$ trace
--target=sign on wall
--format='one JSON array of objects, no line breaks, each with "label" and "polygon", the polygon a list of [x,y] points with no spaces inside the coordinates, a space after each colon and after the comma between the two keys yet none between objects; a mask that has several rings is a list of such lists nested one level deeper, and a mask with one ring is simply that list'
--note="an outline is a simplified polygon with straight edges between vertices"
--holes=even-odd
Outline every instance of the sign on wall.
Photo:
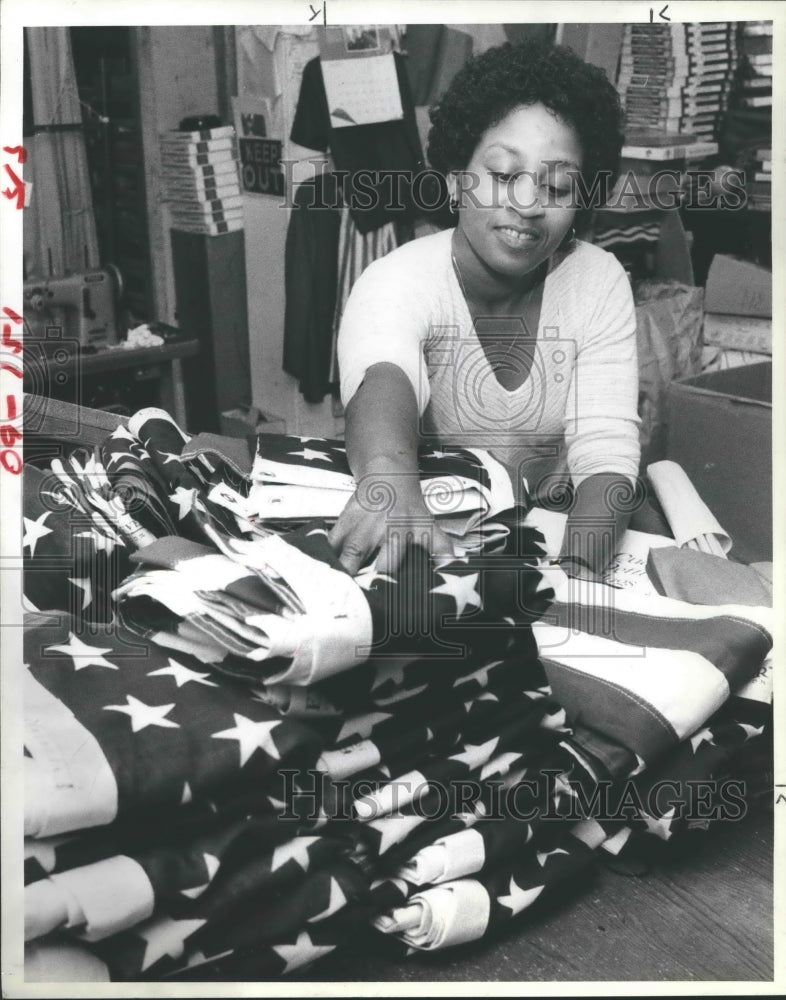
[{"label": "sign on wall", "polygon": [[252,137],[239,137],[241,182],[244,192],[281,196],[285,194],[284,175],[281,167],[282,149],[282,142],[276,139]]},{"label": "sign on wall", "polygon": [[242,190],[249,193],[283,196],[285,192],[284,174],[281,165],[283,141],[268,137],[268,123],[270,116],[269,103],[263,99],[252,100],[234,97],[232,103],[240,157],[240,171]]}]

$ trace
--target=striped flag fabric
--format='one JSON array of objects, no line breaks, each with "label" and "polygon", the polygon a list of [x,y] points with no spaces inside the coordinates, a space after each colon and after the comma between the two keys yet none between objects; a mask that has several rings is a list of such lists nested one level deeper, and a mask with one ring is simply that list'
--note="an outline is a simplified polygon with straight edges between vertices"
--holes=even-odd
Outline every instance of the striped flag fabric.
[{"label": "striped flag fabric", "polygon": [[[727,701],[732,693],[755,676],[772,648],[772,609],[738,605],[695,605],[665,597],[641,596],[631,591],[564,577],[560,583],[555,580],[556,602],[532,628],[552,690],[572,721],[625,749],[649,764],[683,741]],[[602,755],[600,741],[588,738],[588,751]]]},{"label": "striped flag fabric", "polygon": [[[438,564],[413,545],[396,575],[380,575],[371,564],[353,578],[342,569],[327,540],[327,521],[253,521],[241,505],[265,472],[300,467],[324,477],[347,475],[338,445],[295,439],[260,444],[253,473],[231,447],[187,437],[162,411],[144,411],[98,449],[53,477],[73,500],[46,508],[51,476],[31,474],[25,501],[26,590],[40,612],[27,621],[20,677],[25,692],[25,924],[32,964],[70,962],[114,982],[276,979],[353,945],[360,935],[398,957],[493,939],[524,913],[532,920],[546,901],[571,892],[598,863],[624,864],[642,850],[674,845],[745,805],[745,795],[717,785],[740,770],[749,783],[771,746],[772,610],[743,604],[699,605],[571,579],[543,559],[543,540],[519,508],[493,511],[493,474],[480,456],[430,455],[428,470],[461,474],[485,500],[480,547]],[[117,585],[99,558],[75,563],[72,542],[88,532],[93,552],[113,555],[124,578]],[[715,782],[710,820],[698,816],[689,791],[698,782]],[[124,501],[115,521],[97,508],[116,491]],[[126,513],[152,536],[143,546],[127,528]]]}]

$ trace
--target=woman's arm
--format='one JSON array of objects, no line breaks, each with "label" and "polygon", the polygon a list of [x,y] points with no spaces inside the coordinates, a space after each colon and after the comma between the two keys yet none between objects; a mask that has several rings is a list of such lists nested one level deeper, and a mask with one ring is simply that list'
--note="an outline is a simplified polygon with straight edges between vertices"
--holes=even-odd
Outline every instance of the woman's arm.
[{"label": "woman's arm", "polygon": [[348,459],[354,475],[359,478],[382,467],[392,472],[417,473],[417,450],[419,441],[417,400],[410,382],[398,365],[383,362],[372,365],[366,373],[363,381],[348,405],[346,412],[346,438]]},{"label": "woman's arm", "polygon": [[371,366],[346,408],[346,441],[348,461],[358,488],[330,533],[329,539],[347,570],[354,575],[379,550],[376,566],[380,573],[390,572],[399,565],[408,538],[421,539],[434,554],[453,554],[453,548],[447,536],[436,527],[423,499],[418,472],[419,415],[416,397],[410,380],[396,364],[382,362]]},{"label": "woman's arm", "polygon": [[621,265],[609,254],[605,279],[597,280],[587,290],[588,301],[596,303],[589,315],[574,369],[566,412],[572,416],[572,426],[566,428],[567,458],[575,489],[575,499],[568,520],[562,551],[562,559],[575,558],[574,570],[584,575],[598,574],[610,560],[629,520],[640,460],[638,402],[638,369],[635,310],[629,281]]},{"label": "woman's arm", "polygon": [[569,515],[560,556],[560,563],[569,575],[596,578],[611,559],[628,524],[634,487],[629,477],[614,473],[596,473],[581,481],[575,491],[575,499]]}]

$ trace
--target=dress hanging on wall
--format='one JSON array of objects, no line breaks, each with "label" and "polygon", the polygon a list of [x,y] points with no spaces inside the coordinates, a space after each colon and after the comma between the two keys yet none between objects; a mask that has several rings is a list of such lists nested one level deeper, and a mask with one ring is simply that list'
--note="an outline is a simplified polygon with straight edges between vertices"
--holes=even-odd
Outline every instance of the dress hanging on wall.
[{"label": "dress hanging on wall", "polygon": [[295,192],[286,238],[285,261],[285,280],[286,296],[283,359],[283,370],[298,379],[300,390],[307,402],[318,403],[331,391],[330,380],[332,365],[331,353],[338,280],[338,254],[341,211],[337,204],[335,176],[331,173],[325,173],[298,187]]},{"label": "dress hanging on wall", "polygon": [[[425,166],[404,57],[398,53],[393,53],[403,116],[396,120],[337,128],[332,124],[320,57],[314,58],[305,67],[290,139],[298,145],[321,152],[330,151],[335,169],[346,173],[345,192],[353,192],[362,182],[364,207],[350,203],[352,218],[360,232],[365,233],[397,219],[411,215],[413,211],[410,179],[423,170]],[[384,175],[399,171],[403,176],[399,186],[401,199],[391,198],[391,180]],[[366,178],[365,171],[376,176]]]},{"label": "dress hanging on wall", "polygon": [[299,380],[299,389],[308,403],[319,403],[329,393],[337,393],[339,379],[336,355],[336,340],[342,313],[353,284],[365,268],[374,260],[385,255],[398,245],[396,226],[392,221],[364,234],[356,227],[349,209],[342,201],[336,177],[333,173],[325,173],[297,188],[287,233],[285,261],[286,300],[283,367],[286,372]]},{"label": "dress hanging on wall", "polygon": [[[300,380],[300,390],[307,401],[316,404],[337,387],[338,379],[335,345],[343,307],[356,279],[369,264],[399,245],[396,224],[408,221],[414,213],[408,180],[425,168],[403,56],[393,53],[401,115],[398,119],[353,126],[333,127],[320,57],[310,60],[305,68],[290,139],[302,147],[330,153],[337,173],[325,173],[297,189],[287,234],[286,265],[286,300],[283,369]],[[390,197],[395,191],[384,173],[401,172],[400,200]],[[362,170],[364,195],[364,208],[351,196]]]}]

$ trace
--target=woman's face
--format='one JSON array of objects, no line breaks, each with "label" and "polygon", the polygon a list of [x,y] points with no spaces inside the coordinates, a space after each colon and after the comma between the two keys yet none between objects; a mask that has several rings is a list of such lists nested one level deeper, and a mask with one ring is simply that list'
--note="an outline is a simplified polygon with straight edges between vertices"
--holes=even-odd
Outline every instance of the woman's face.
[{"label": "woman's face", "polygon": [[517,108],[483,134],[465,171],[452,174],[449,180],[450,192],[459,202],[459,228],[475,255],[490,269],[508,277],[527,274],[552,255],[570,230],[575,216],[574,197],[575,186],[570,180],[582,167],[582,151],[576,132],[541,103]]}]

